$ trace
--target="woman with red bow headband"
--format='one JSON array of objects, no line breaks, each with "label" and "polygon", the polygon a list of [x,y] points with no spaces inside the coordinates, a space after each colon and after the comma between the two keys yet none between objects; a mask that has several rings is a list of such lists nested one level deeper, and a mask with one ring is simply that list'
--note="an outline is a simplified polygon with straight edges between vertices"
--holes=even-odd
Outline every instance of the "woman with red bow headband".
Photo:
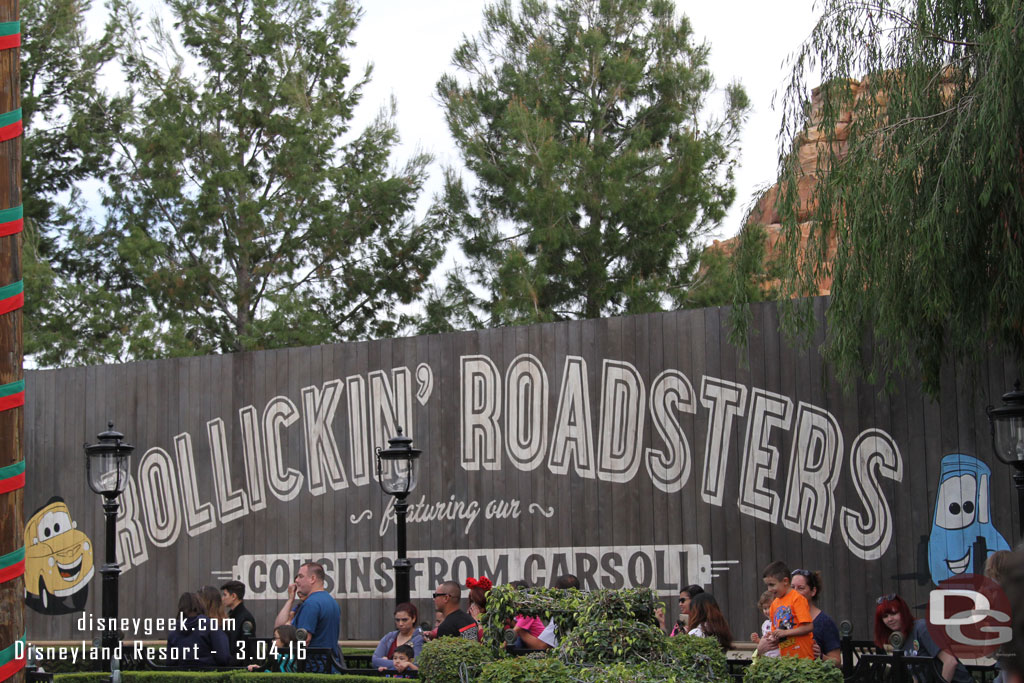
[{"label": "woman with red bow headband", "polygon": [[[477,578],[469,577],[466,582],[466,586],[469,590],[468,594],[469,604],[467,611],[480,624],[480,616],[486,611],[486,602],[487,594],[493,585],[490,579],[485,576]],[[482,640],[484,629],[481,623],[478,632],[478,638]]]}]

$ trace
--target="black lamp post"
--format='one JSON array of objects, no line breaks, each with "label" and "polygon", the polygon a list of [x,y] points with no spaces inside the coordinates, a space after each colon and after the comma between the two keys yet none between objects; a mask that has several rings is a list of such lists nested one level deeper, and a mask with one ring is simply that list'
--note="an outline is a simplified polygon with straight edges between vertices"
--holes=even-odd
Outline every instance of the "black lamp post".
[{"label": "black lamp post", "polygon": [[[100,645],[112,654],[120,639],[119,631],[113,627],[118,615],[118,579],[120,572],[116,556],[116,518],[119,505],[117,499],[125,489],[129,474],[129,458],[135,447],[122,442],[124,435],[113,430],[113,423],[108,421],[108,430],[98,435],[99,443],[85,445],[87,479],[92,492],[105,496],[103,506],[105,518],[106,545],[105,564],[99,569],[102,576],[102,614],[105,626]],[[110,660],[106,659],[106,670],[110,671]]]},{"label": "black lamp post", "polygon": [[1015,468],[1014,478],[1018,496],[1018,523],[1024,527],[1024,394],[1019,380],[1014,383],[1014,390],[1006,393],[1002,397],[1003,406],[997,407],[989,406],[986,411],[990,422],[992,439],[992,447],[1000,461]]},{"label": "black lamp post", "polygon": [[376,448],[376,467],[378,481],[384,493],[395,497],[396,526],[397,530],[397,557],[394,564],[396,585],[396,605],[410,600],[410,563],[406,556],[406,518],[408,505],[405,499],[417,484],[416,462],[422,451],[411,447],[412,439],[403,435],[400,425],[396,437],[391,438],[387,449]]}]

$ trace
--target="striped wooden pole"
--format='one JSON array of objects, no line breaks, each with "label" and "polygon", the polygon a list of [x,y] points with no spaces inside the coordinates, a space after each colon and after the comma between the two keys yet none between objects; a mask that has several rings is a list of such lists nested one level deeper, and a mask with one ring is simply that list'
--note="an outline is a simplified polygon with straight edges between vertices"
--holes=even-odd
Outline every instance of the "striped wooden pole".
[{"label": "striped wooden pole", "polygon": [[25,466],[22,449],[24,400],[22,331],[21,196],[22,129],[19,64],[21,31],[18,0],[0,0],[0,566],[0,681],[25,681],[24,658],[18,658],[16,643],[25,636],[23,560],[24,556],[24,528],[23,493]]}]

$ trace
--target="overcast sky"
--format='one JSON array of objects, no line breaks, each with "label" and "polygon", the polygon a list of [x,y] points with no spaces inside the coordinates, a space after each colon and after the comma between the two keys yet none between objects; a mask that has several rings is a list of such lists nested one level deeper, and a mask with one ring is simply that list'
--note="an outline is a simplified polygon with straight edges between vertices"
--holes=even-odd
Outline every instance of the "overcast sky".
[{"label": "overcast sky", "polygon": [[[419,147],[435,155],[430,191],[438,191],[442,164],[461,165],[433,90],[438,79],[444,72],[452,72],[451,55],[463,36],[478,33],[485,0],[367,0],[363,4],[364,16],[353,37],[357,44],[351,55],[353,67],[373,62],[374,72],[359,113],[368,121],[393,94],[397,101],[397,121],[404,147],[396,161],[402,162]],[[813,0],[723,0],[719,2],[692,2],[677,0],[677,8],[690,18],[695,37],[710,44],[710,64],[719,88],[737,79],[745,87],[752,103],[752,112],[742,134],[741,164],[737,177],[737,200],[719,234],[725,238],[737,232],[746,204],[759,188],[773,183],[776,175],[777,137],[782,111],[772,108],[773,93],[783,88],[788,71],[782,64],[808,36],[815,20]]]},{"label": "overcast sky", "polygon": [[[478,34],[486,0],[357,0],[365,13],[353,36],[357,44],[348,55],[356,75],[370,62],[375,68],[352,127],[355,131],[365,127],[393,95],[397,103],[397,124],[403,142],[393,161],[399,167],[419,148],[435,156],[427,189],[419,204],[419,214],[425,213],[431,195],[440,191],[442,166],[462,167],[433,90],[442,73],[454,72],[450,57],[464,35]],[[730,237],[738,231],[744,210],[759,190],[775,182],[781,110],[772,108],[773,94],[784,87],[789,70],[783,64],[808,36],[815,20],[814,0],[721,0],[717,2],[677,1],[677,10],[689,17],[696,39],[706,41],[710,47],[709,61],[718,89],[738,80],[746,89],[753,107],[742,133],[740,165],[736,179],[737,199],[716,237]],[[90,33],[99,36],[105,17],[104,3],[94,0],[90,15]],[[160,7],[167,18],[162,0],[135,0],[148,13]]]}]

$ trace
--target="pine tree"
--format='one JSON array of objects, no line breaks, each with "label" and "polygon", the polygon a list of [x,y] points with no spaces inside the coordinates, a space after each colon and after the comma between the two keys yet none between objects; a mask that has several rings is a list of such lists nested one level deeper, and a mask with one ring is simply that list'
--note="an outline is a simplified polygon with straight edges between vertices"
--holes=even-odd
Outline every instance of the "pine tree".
[{"label": "pine tree", "polygon": [[517,9],[507,0],[486,8],[482,33],[466,40],[454,53],[454,63],[461,73],[445,75],[438,85],[448,124],[472,180],[468,183],[449,172],[444,216],[458,231],[467,261],[432,300],[425,329],[522,323],[654,311],[682,300],[694,266],[694,247],[723,217],[734,196],[732,178],[738,132],[749,103],[738,84],[724,90],[724,113],[716,119],[704,107],[714,88],[707,64],[708,46],[694,43],[690,26],[669,0],[568,0],[549,6],[537,0],[524,0]]},{"label": "pine tree", "polygon": [[[414,220],[414,204],[422,188],[429,156],[418,153],[401,168],[390,170],[391,156],[399,137],[393,122],[394,103],[358,134],[349,128],[370,69],[353,78],[345,54],[360,12],[346,0],[236,0],[168,1],[175,32],[157,22],[146,32],[139,11],[127,0],[111,4],[121,40],[121,61],[126,85],[133,94],[133,115],[116,137],[117,151],[100,225],[86,226],[70,237],[76,253],[96,270],[87,298],[115,308],[105,332],[112,341],[103,354],[110,358],[149,358],[313,344],[395,334],[405,322],[399,306],[414,301],[442,253],[446,233],[431,222]],[[73,361],[95,361],[68,341],[65,351]]]},{"label": "pine tree", "polygon": [[84,29],[90,3],[77,0],[26,0],[22,5],[23,34],[20,71],[24,128],[22,173],[23,177],[25,316],[24,334],[26,355],[46,356],[51,365],[66,344],[78,344],[91,349],[102,347],[102,342],[91,335],[90,318],[95,315],[106,317],[108,312],[86,306],[78,283],[90,279],[91,272],[68,248],[79,225],[89,220],[80,189],[83,182],[100,178],[108,168],[113,144],[112,136],[125,118],[125,100],[105,95],[98,85],[100,71],[115,57],[111,30],[98,40],[89,40]]}]

